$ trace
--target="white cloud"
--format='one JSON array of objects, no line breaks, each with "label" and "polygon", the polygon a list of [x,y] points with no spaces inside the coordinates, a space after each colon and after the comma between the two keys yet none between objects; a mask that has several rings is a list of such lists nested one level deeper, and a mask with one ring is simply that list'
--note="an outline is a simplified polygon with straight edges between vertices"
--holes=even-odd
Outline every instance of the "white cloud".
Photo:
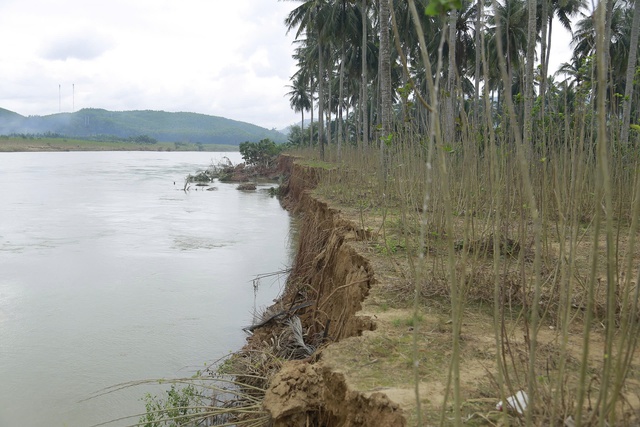
[{"label": "white cloud", "polygon": [[52,38],[42,50],[42,55],[45,59],[54,60],[65,60],[69,59],[90,60],[97,58],[110,48],[112,44],[108,38],[89,29]]},{"label": "white cloud", "polygon": [[552,74],[558,69],[561,64],[570,61],[573,52],[570,46],[572,36],[570,32],[563,27],[557,19],[553,22],[551,52],[549,58],[549,73]]},{"label": "white cloud", "polygon": [[44,115],[59,111],[58,85],[60,85],[62,111],[90,107],[118,110],[153,109],[172,111],[191,111],[250,122],[267,127],[283,127],[297,120],[284,95],[293,68],[291,37],[285,35],[284,17],[296,4],[292,2],[241,0],[226,2],[206,0],[185,0],[178,2],[167,0],[96,0],[89,2],[80,0],[34,1],[2,0],[0,4],[0,40],[12,40],[0,50],[0,107],[26,115]]}]

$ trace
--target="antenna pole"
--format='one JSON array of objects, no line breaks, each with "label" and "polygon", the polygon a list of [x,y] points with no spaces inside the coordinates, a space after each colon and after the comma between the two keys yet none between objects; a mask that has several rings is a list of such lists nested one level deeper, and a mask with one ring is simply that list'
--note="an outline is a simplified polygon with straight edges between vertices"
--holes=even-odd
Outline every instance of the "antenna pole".
[{"label": "antenna pole", "polygon": [[59,84],[59,112],[61,112],[61,84]]}]

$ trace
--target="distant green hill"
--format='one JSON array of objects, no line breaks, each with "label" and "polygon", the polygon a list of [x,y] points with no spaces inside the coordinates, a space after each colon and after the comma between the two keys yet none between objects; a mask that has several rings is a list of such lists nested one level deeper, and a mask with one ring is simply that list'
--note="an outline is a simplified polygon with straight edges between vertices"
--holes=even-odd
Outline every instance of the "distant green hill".
[{"label": "distant green hill", "polygon": [[109,111],[101,109],[83,109],[73,113],[62,113],[43,116],[32,116],[26,117],[11,111],[0,108],[0,134],[38,134],[51,133],[80,138],[94,138],[102,136],[112,136],[123,138],[147,135],[161,142],[179,142],[236,145],[246,141],[257,142],[265,137],[279,143],[286,141],[286,136],[278,131],[271,130],[247,123],[209,115],[181,112],[174,113],[161,111]]}]

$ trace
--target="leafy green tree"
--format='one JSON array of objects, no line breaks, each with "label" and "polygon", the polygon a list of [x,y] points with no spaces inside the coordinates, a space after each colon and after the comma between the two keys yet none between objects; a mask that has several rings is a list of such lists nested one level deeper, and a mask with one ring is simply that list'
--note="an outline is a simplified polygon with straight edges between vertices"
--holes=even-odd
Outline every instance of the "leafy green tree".
[{"label": "leafy green tree", "polygon": [[288,138],[288,143],[292,146],[299,147],[303,147],[305,144],[305,135],[303,129],[299,125],[295,125],[290,127]]},{"label": "leafy green tree", "polygon": [[268,168],[272,165],[278,155],[282,150],[282,146],[280,146],[268,138],[264,139],[257,143],[247,141],[240,144],[239,150],[246,164],[249,165]]}]

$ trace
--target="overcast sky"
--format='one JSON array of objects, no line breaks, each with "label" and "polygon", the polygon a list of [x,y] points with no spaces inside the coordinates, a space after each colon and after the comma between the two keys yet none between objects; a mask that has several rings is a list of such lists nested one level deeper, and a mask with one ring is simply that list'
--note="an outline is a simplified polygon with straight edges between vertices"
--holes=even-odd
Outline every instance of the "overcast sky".
[{"label": "overcast sky", "polygon": [[[293,36],[287,36],[283,21],[288,12],[300,4],[294,1],[253,0],[0,0],[0,107],[25,115],[44,115],[87,108],[102,108],[110,110],[127,110],[142,109],[197,112],[253,123],[268,128],[282,128],[299,121],[300,117],[291,110],[286,94],[290,76],[296,71],[291,57]],[[556,64],[568,60],[560,50],[569,40],[556,45],[552,59]]]},{"label": "overcast sky", "polygon": [[89,107],[116,110],[145,109],[204,113],[252,123],[269,128],[282,128],[299,120],[299,115],[291,111],[286,93],[290,75],[295,71],[291,47],[292,36],[286,36],[283,19],[298,3],[270,0],[0,0],[0,107],[25,115],[45,115],[59,112],[59,84],[61,89],[61,110],[65,112]]}]

